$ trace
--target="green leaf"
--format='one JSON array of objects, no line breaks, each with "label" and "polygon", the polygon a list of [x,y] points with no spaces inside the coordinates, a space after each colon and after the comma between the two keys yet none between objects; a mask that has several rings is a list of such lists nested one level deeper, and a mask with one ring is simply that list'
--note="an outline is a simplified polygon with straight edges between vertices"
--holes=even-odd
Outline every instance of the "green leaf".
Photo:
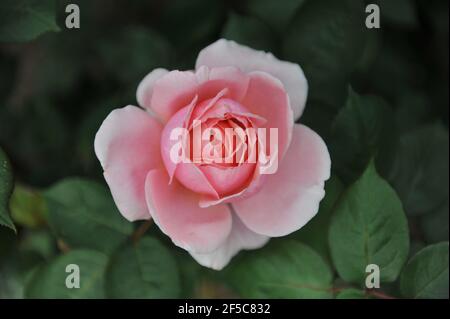
[{"label": "green leaf", "polygon": [[354,72],[352,75],[352,82],[356,85],[366,82],[367,73],[371,71],[372,66],[379,54],[382,47],[383,41],[383,33],[372,30],[365,33],[366,37],[362,52],[360,58],[357,62]]},{"label": "green leaf", "polygon": [[430,106],[431,102],[429,98],[422,92],[418,92],[413,90],[405,90],[395,103],[397,107],[396,108],[395,113],[396,127],[399,133],[403,134],[418,128],[428,123],[431,123],[433,119]]},{"label": "green leaf", "polygon": [[7,255],[11,253],[12,250],[16,249],[16,242],[20,239],[16,235],[7,228],[5,227],[0,227],[0,264],[4,259],[5,261]]},{"label": "green leaf", "polygon": [[[125,84],[134,83],[137,87],[138,81],[142,80],[145,76],[155,68],[168,67],[171,59],[171,50],[167,41],[158,33],[150,29],[138,27],[128,27],[117,34],[113,34],[100,41],[97,49],[104,67],[109,74]],[[126,50],[117,49],[117,43],[120,43]]]},{"label": "green leaf", "polygon": [[247,17],[232,13],[231,13],[228,18],[223,30],[222,35],[225,39],[233,40],[241,44],[246,45],[255,49],[273,52],[274,46],[274,36],[268,26],[259,20],[253,17]]},{"label": "green leaf", "polygon": [[2,0],[0,4],[0,42],[20,42],[29,41],[48,31],[59,31],[59,28],[56,23],[56,10],[55,1],[51,0]]},{"label": "green leaf", "polygon": [[359,60],[363,50],[365,41],[364,12],[363,2],[356,0],[332,1],[320,0],[306,2],[292,20],[283,40],[283,51],[285,59],[298,63],[303,69],[309,84],[309,99],[318,100],[339,106],[343,103],[347,92],[346,89],[348,78]]},{"label": "green leaf", "polygon": [[[82,32],[66,29],[61,32],[47,35],[40,40],[38,45],[32,48],[28,54],[34,58],[33,74],[30,75],[32,83],[30,97],[39,94],[46,96],[57,94],[65,96],[72,94],[80,83],[80,79],[84,72],[93,61],[91,39],[87,37]],[[84,5],[80,5],[80,11],[87,10]],[[55,74],[62,74],[65,76],[55,76]],[[82,28],[88,28],[84,23]],[[65,105],[65,110],[67,113],[67,106]]]},{"label": "green leaf", "polygon": [[323,102],[315,100],[314,101],[309,99],[306,104],[304,112],[301,117],[301,122],[312,129],[322,137],[326,141],[330,141],[330,132],[332,123],[340,109],[333,106]]},{"label": "green leaf", "polygon": [[448,200],[449,184],[449,138],[448,131],[440,124],[427,125],[402,135],[396,150],[394,160],[391,164],[387,174],[389,180],[398,193],[404,205],[406,213],[411,216],[416,216],[431,213],[443,205]]},{"label": "green leaf", "polygon": [[6,155],[0,147],[0,225],[8,227],[15,231],[16,229],[12,220],[9,214],[9,200],[13,190],[13,177],[11,167],[6,157]]},{"label": "green leaf", "polygon": [[312,248],[324,258],[324,260],[331,264],[328,240],[328,231],[331,217],[334,208],[343,190],[343,185],[337,177],[333,176],[325,185],[325,197],[320,204],[320,209],[316,216],[302,228],[291,235],[292,238],[299,240]]},{"label": "green leaf", "polygon": [[437,244],[431,245],[418,252],[408,263],[403,270],[400,280],[400,287],[403,296],[409,298],[434,299],[449,299],[449,242],[443,242]]},{"label": "green leaf", "polygon": [[415,254],[426,246],[427,245],[423,242],[419,240],[414,239],[412,238],[410,242],[410,247],[408,257],[408,259],[415,255]]},{"label": "green leaf", "polygon": [[[200,44],[205,45],[209,42],[204,43],[206,39],[214,40],[218,33],[225,18],[226,11],[226,3],[223,1],[197,0],[172,0],[166,2],[161,6],[158,17],[160,24],[161,33],[166,35],[170,41],[184,52],[188,49],[191,51],[193,46]],[[195,58],[191,65],[195,63]]]},{"label": "green leaf", "polygon": [[0,227],[0,300],[15,298],[23,298],[23,284],[21,279],[19,267],[17,267],[23,265],[18,263],[17,257],[19,237],[5,227]]},{"label": "green leaf", "polygon": [[92,174],[98,173],[98,160],[95,154],[94,148],[92,146],[94,139],[99,128],[107,116],[114,108],[114,106],[121,105],[122,101],[117,98],[110,98],[105,100],[96,100],[89,104],[88,110],[78,125],[76,133],[76,139],[77,143],[76,148],[77,158],[81,167],[83,167],[83,171],[88,173],[92,172]]},{"label": "green leaf", "polygon": [[389,0],[377,0],[380,7],[380,11],[382,16],[381,19],[382,20],[398,26],[409,28],[415,28],[418,24],[418,18],[415,6],[415,2],[411,0],[397,0],[393,1]]},{"label": "green leaf", "polygon": [[106,289],[108,297],[113,298],[177,298],[180,292],[180,282],[179,275],[175,259],[165,247],[154,238],[145,237],[135,244],[130,244],[117,250],[111,259],[107,270],[106,279]]},{"label": "green leaf", "polygon": [[21,239],[19,247],[21,253],[28,253],[34,255],[41,260],[49,260],[57,254],[58,252],[54,236],[51,233],[48,229],[38,229],[36,230],[31,230],[26,232]]},{"label": "green leaf", "polygon": [[11,153],[11,158],[14,158],[17,165],[21,170],[21,181],[30,185],[47,185],[62,177],[60,176],[70,174],[70,162],[74,159],[72,150],[67,146],[73,142],[69,139],[70,125],[64,117],[62,109],[58,103],[51,102],[46,98],[39,98],[33,95],[33,101],[25,104],[21,107],[9,108],[0,108],[0,112],[5,111],[0,116],[2,120],[0,127],[0,143],[9,149]]},{"label": "green leaf", "polygon": [[342,290],[336,295],[336,299],[367,299],[367,297],[364,291],[362,290],[357,289],[353,288],[347,288]]},{"label": "green leaf", "polygon": [[45,261],[50,259],[56,251],[54,239],[47,231],[33,231],[35,230],[21,232],[20,236],[14,236],[10,231],[11,237],[3,237],[0,229],[0,241],[6,244],[10,250],[9,252],[3,252],[0,246],[0,299],[19,299],[24,298],[24,287],[28,280],[40,265]]},{"label": "green leaf", "polygon": [[253,15],[259,18],[267,23],[271,27],[275,30],[280,33],[285,30],[288,24],[291,20],[295,14],[302,6],[305,2],[305,0],[283,0],[279,1],[267,0],[250,0],[246,2],[248,11]]},{"label": "green leaf", "polygon": [[49,223],[58,238],[62,239],[70,248],[86,248],[109,252],[113,250],[119,245],[132,233],[133,229],[132,224],[125,220],[121,215],[117,209],[108,190],[103,186],[91,181],[75,178],[71,178],[62,181],[53,186],[44,193],[47,202]]},{"label": "green leaf", "polygon": [[290,240],[281,242],[271,243],[265,248],[255,251],[250,252],[227,269],[227,277],[235,290],[244,298],[331,298],[332,273],[329,267],[322,257],[312,249],[306,245],[296,241]]},{"label": "green leaf", "polygon": [[[25,298],[42,298],[46,299],[63,298],[104,298],[104,275],[107,262],[107,256],[99,252],[87,250],[74,250],[64,255],[61,255],[47,264],[40,267],[32,276],[26,286],[25,293]],[[66,267],[71,264],[78,265],[80,272],[80,288],[66,288],[66,279],[72,272],[66,272]]]},{"label": "green leaf", "polygon": [[423,234],[425,238],[428,243],[435,243],[449,240],[449,201],[447,197],[447,201],[435,211],[433,213],[424,215],[420,219],[421,227]]},{"label": "green leaf", "polygon": [[367,274],[365,271],[368,264],[377,264],[380,269],[380,278],[382,282],[391,282],[396,279],[407,257],[409,249],[409,241],[407,220],[402,209],[402,205],[395,192],[377,173],[372,161],[364,173],[342,196],[336,208],[331,221],[329,236],[330,251],[335,266],[341,278],[348,282],[363,285]]},{"label": "green leaf", "polygon": [[33,228],[38,227],[44,224],[46,219],[46,208],[45,201],[42,196],[39,192],[26,188],[20,185],[16,185],[13,192],[10,202],[11,215],[13,219],[16,223],[29,228]]},{"label": "green leaf", "polygon": [[361,96],[354,92],[350,89],[345,107],[339,112],[332,125],[329,147],[334,166],[339,175],[344,181],[351,182],[355,180],[364,170],[367,166],[371,158],[375,156],[382,147],[384,147],[383,142],[392,140],[393,112],[380,98],[373,96]]},{"label": "green leaf", "polygon": [[180,283],[181,289],[179,298],[194,298],[198,297],[199,287],[202,282],[205,268],[195,261],[189,253],[183,250],[177,250],[173,252],[177,262],[178,268],[180,272]]},{"label": "green leaf", "polygon": [[424,60],[419,58],[416,54],[415,50],[410,46],[410,41],[402,35],[399,37],[385,37],[389,33],[383,32],[383,44],[366,77],[366,81],[372,92],[376,92],[380,95],[388,98],[395,99],[400,93],[402,96],[404,91],[417,90],[417,80],[425,75],[426,66],[423,64]]},{"label": "green leaf", "polygon": [[14,264],[8,260],[5,262],[0,264],[0,300],[7,299],[18,299],[23,298],[23,281],[18,270],[16,269]]}]

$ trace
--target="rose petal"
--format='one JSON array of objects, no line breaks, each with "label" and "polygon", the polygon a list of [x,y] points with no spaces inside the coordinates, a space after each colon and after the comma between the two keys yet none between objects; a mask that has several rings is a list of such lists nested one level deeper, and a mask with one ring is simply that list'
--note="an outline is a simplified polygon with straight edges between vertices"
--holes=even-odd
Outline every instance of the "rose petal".
[{"label": "rose petal", "polygon": [[245,163],[235,167],[218,167],[211,165],[204,165],[199,168],[212,186],[216,190],[219,195],[226,195],[241,190],[243,187],[243,185],[247,185],[249,179],[253,174],[255,167],[255,163]]},{"label": "rose petal", "polygon": [[231,99],[227,98],[219,98],[212,108],[210,104],[202,103],[198,105],[193,113],[192,119],[200,119],[201,121],[205,121],[208,119],[215,118],[224,119],[225,114],[229,113],[238,119],[241,118],[245,118],[253,123],[258,127],[262,127],[268,122],[265,118],[257,114],[252,113],[246,108],[242,105]]},{"label": "rose petal", "polygon": [[237,100],[241,100],[247,90],[249,78],[236,67],[228,67],[211,69],[204,67],[199,69],[196,73],[189,71],[171,71],[157,80],[154,84],[151,99],[151,108],[163,121],[167,121],[170,117],[183,107],[184,107],[192,100],[195,95],[198,95],[200,101],[215,97],[224,87],[228,89],[225,96]]},{"label": "rose petal", "polygon": [[236,67],[232,66],[227,66],[215,68],[209,68],[204,66],[197,69],[196,74],[198,81],[201,85],[199,88],[199,96],[201,96],[202,100],[212,98],[217,95],[217,93],[225,88],[228,89],[226,96],[227,97],[238,102],[242,100],[246,93],[249,84],[249,80],[248,76]]},{"label": "rose petal", "polygon": [[153,92],[153,88],[157,80],[168,73],[167,69],[158,68],[149,73],[140,83],[137,88],[136,97],[139,105],[147,110],[151,111],[151,100]]},{"label": "rose petal", "polygon": [[[246,96],[242,102],[251,112],[261,116],[267,120],[264,126],[267,130],[267,136],[270,137],[270,129],[274,128],[278,129],[278,148],[279,160],[281,160],[289,145],[292,133],[292,128],[294,124],[288,98],[280,81],[266,72],[250,72],[250,84]],[[269,146],[270,139],[266,138],[267,146]]]},{"label": "rose petal", "polygon": [[225,267],[234,256],[241,250],[248,250],[261,248],[263,246],[269,241],[270,237],[258,234],[250,230],[240,221],[239,217],[233,214],[233,224],[230,234],[224,243],[217,249],[211,253],[208,254],[190,253],[193,258],[201,265],[217,270],[220,270]]},{"label": "rose petal", "polygon": [[183,155],[188,157],[187,150],[188,152],[187,145],[183,142],[190,142],[186,140],[188,136],[185,125],[185,121],[196,104],[199,96],[194,96],[190,104],[181,109],[171,117],[164,127],[161,137],[161,156],[168,173],[171,181],[175,173],[178,164],[176,160],[171,158],[171,152],[175,147],[180,146],[179,149],[184,150]]},{"label": "rose petal", "polygon": [[192,163],[178,163],[175,173],[175,176],[180,183],[187,188],[199,194],[202,194],[210,196],[218,200],[219,196],[217,191],[214,187],[204,173],[196,164]]},{"label": "rose petal", "polygon": [[278,78],[283,84],[289,96],[295,120],[301,116],[306,102],[308,87],[306,79],[302,70],[299,65],[289,62],[279,60],[270,53],[255,50],[245,46],[240,45],[233,41],[229,41],[224,39],[220,39],[202,50],[197,58],[196,65],[197,69],[203,66],[213,67],[230,66],[236,66],[245,72],[256,71],[264,71]]},{"label": "rose petal", "polygon": [[192,107],[187,115],[184,123],[184,127],[191,129],[192,129],[195,120],[196,121],[201,120],[200,117],[217,103],[217,101],[227,94],[229,89],[225,88],[224,88],[216,94],[216,96],[210,99],[205,100],[201,103],[200,104],[196,104],[195,107]]},{"label": "rose petal", "polygon": [[252,179],[248,184],[248,186],[242,190],[236,193],[229,195],[224,196],[218,199],[211,196],[205,195],[200,197],[199,203],[200,207],[207,207],[220,204],[236,202],[247,198],[258,192],[264,185],[265,180],[268,175],[261,175],[259,172],[259,165],[257,162]]},{"label": "rose petal", "polygon": [[148,207],[151,209],[154,220],[163,232],[170,237],[176,245],[190,252],[201,253],[208,253],[213,251],[223,244],[230,232],[232,223],[231,214],[229,208],[225,205],[219,205],[207,208],[200,208],[198,205],[198,198],[196,194],[188,190],[175,181],[169,185],[169,178],[167,174],[163,169],[149,171],[146,181],[146,191]]},{"label": "rose petal", "polygon": [[[227,203],[232,203],[236,201],[242,200],[247,198],[258,192],[263,186],[268,175],[261,175],[260,163],[256,162],[252,170],[253,174],[247,183],[244,184],[245,188],[233,194],[229,194],[221,197],[222,198],[217,198],[207,195],[201,196],[199,203],[200,207],[207,207],[220,204]],[[249,156],[250,158],[254,157],[251,154],[256,151],[256,148],[251,148]]]},{"label": "rose petal", "polygon": [[160,146],[161,124],[140,108],[133,106],[128,106],[123,108],[112,111],[104,121],[96,135],[94,145],[96,154],[104,170],[104,176],[111,190],[112,195],[119,210],[124,217],[131,221],[151,218],[146,204],[144,187],[147,174],[150,170],[161,165]]},{"label": "rose petal", "polygon": [[194,72],[188,71],[171,71],[159,79],[155,82],[151,99],[151,108],[155,113],[159,115],[164,122],[170,119],[172,115],[182,108],[189,104],[197,93],[198,83]]},{"label": "rose petal", "polygon": [[246,226],[254,232],[272,237],[283,236],[299,229],[304,225],[317,213],[320,201],[324,196],[324,182],[329,178],[331,162],[327,148],[322,139],[314,132],[305,126],[296,124],[291,145],[276,173],[268,176],[263,188],[251,197],[232,204],[236,212]]}]

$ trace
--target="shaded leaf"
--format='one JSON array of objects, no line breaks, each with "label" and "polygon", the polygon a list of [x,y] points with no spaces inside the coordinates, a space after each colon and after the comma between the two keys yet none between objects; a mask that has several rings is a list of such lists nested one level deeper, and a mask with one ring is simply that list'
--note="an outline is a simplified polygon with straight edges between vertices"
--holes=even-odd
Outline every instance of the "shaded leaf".
[{"label": "shaded leaf", "polygon": [[394,134],[393,128],[393,114],[391,110],[382,99],[374,96],[362,96],[350,90],[345,107],[341,109],[334,121],[331,130],[331,135],[329,144],[331,156],[333,160],[333,164],[340,177],[345,181],[350,182],[355,180],[364,170],[367,166],[371,158],[375,157],[386,141],[391,141]]},{"label": "shaded leaf", "polygon": [[332,273],[329,267],[322,257],[312,249],[306,245],[296,241],[290,240],[281,242],[271,243],[263,249],[250,252],[243,258],[227,268],[227,278],[234,289],[244,298],[331,298]]},{"label": "shaded leaf", "polygon": [[190,256],[188,252],[184,251],[178,251],[174,252],[180,273],[180,279],[181,289],[180,298],[190,298],[194,296],[195,298],[200,296],[197,296],[200,284],[202,283],[202,276],[204,273],[204,268],[199,264]]},{"label": "shaded leaf", "polygon": [[400,97],[396,103],[397,107],[395,111],[396,128],[400,134],[406,133],[410,131],[414,130],[425,124],[430,123],[433,119],[432,115],[430,111],[430,105],[431,101],[422,93],[415,92],[411,90],[406,90],[404,94]]},{"label": "shaded leaf", "polygon": [[0,264],[0,300],[7,299],[18,299],[23,298],[23,281],[18,271],[15,267],[14,263],[8,261]]},{"label": "shaded leaf", "polygon": [[267,23],[274,30],[280,33],[285,30],[291,20],[296,13],[302,6],[306,1],[304,0],[282,0],[278,1],[268,0],[250,0],[246,2],[247,10],[253,15],[259,18]]},{"label": "shaded leaf", "polygon": [[402,294],[407,298],[434,299],[449,299],[449,242],[442,242],[442,243],[431,245],[418,252],[408,263],[402,273],[400,280],[400,286]]},{"label": "shaded leaf", "polygon": [[63,115],[62,110],[45,98],[41,99],[35,98],[32,103],[24,105],[23,110],[15,109],[8,113],[6,108],[2,110],[6,112],[0,115],[3,121],[0,127],[0,142],[8,148],[10,153],[11,158],[14,158],[14,162],[20,170],[20,180],[24,183],[35,186],[47,185],[63,175],[69,174],[70,170],[69,160],[73,158],[73,154],[67,146],[70,145],[69,138],[69,125]]},{"label": "shaded leaf", "polygon": [[425,238],[428,243],[435,243],[449,240],[449,201],[447,197],[447,201],[435,211],[429,214],[425,215],[420,218],[421,228],[423,232]]},{"label": "shaded leaf", "polygon": [[[42,298],[46,299],[63,298],[104,298],[104,274],[107,263],[107,257],[103,254],[95,251],[85,250],[74,250],[64,255],[61,255],[50,262],[40,267],[32,276],[26,286],[25,293],[25,298]],[[71,273],[66,271],[66,267],[72,264],[78,265],[80,272],[80,288],[76,288],[70,289],[66,287],[66,279]]]},{"label": "shaded leaf", "polygon": [[[135,83],[136,87],[143,78],[155,68],[168,67],[171,59],[171,51],[168,42],[159,34],[151,29],[134,27],[128,27],[116,34],[112,34],[100,41],[97,50],[101,58],[101,62],[109,74],[125,84]],[[117,42],[126,48],[126,50],[117,50]]]},{"label": "shaded leaf", "polygon": [[166,34],[172,44],[182,49],[191,48],[203,42],[209,38],[211,43],[215,36],[220,32],[221,24],[225,17],[226,12],[224,1],[197,0],[184,1],[186,0],[174,0],[165,2],[163,7],[159,16],[161,33]]},{"label": "shaded leaf", "polygon": [[13,189],[13,177],[11,167],[6,157],[6,155],[0,147],[0,225],[8,227],[15,231],[16,229],[12,220],[10,216],[9,209],[9,202]]},{"label": "shaded leaf", "polygon": [[75,178],[70,178],[57,183],[44,193],[48,207],[48,220],[50,225],[57,237],[61,239],[71,248],[86,248],[109,252],[113,250],[119,245],[132,233],[133,229],[132,224],[123,218],[117,209],[109,192],[104,186],[91,181]]},{"label": "shaded leaf", "polygon": [[223,37],[229,40],[233,40],[241,44],[246,45],[255,49],[273,52],[275,44],[274,37],[270,29],[262,22],[256,18],[243,16],[231,12],[224,27],[222,34]]},{"label": "shaded leaf", "polygon": [[283,40],[283,53],[285,59],[298,63],[303,69],[309,84],[309,99],[322,101],[332,105],[340,106],[344,102],[348,77],[354,69],[363,51],[365,39],[365,28],[363,24],[363,17],[364,9],[362,1],[355,0],[335,1],[318,0],[307,2],[295,16],[287,31]]},{"label": "shaded leaf", "polygon": [[387,0],[377,0],[380,7],[381,19],[387,22],[403,27],[410,28],[415,28],[418,24],[418,18],[416,10],[415,3],[413,0],[397,0],[393,1]]},{"label": "shaded leaf", "polygon": [[394,159],[389,168],[387,173],[388,179],[396,190],[401,198],[407,214],[412,216],[416,216],[432,212],[442,206],[448,198],[449,187],[449,142],[448,131],[442,126],[438,124],[427,125],[404,134],[400,138],[399,144],[396,148]]},{"label": "shaded leaf", "polygon": [[292,238],[299,240],[312,248],[324,258],[324,260],[331,264],[328,240],[328,233],[331,216],[334,208],[344,188],[338,177],[333,176],[325,185],[325,197],[320,204],[319,211],[316,216],[303,227],[291,235]]},{"label": "shaded leaf", "polygon": [[45,201],[42,196],[39,192],[28,189],[20,185],[16,185],[13,192],[10,202],[10,206],[11,214],[13,219],[16,223],[26,227],[32,228],[40,226],[44,224],[46,219],[46,208]]},{"label": "shaded leaf", "polygon": [[106,284],[108,297],[113,298],[177,298],[180,292],[180,282],[179,275],[175,259],[165,247],[154,238],[145,237],[135,244],[130,244],[117,250],[111,259],[108,268],[106,276],[107,280]]},{"label": "shaded leaf", "polygon": [[357,289],[353,288],[347,288],[342,290],[336,294],[336,299],[367,299],[367,297],[364,291],[362,290]]},{"label": "shaded leaf", "polygon": [[48,31],[59,31],[59,28],[56,23],[55,11],[55,1],[51,0],[2,0],[0,4],[0,41],[5,42],[18,42],[29,41]]}]

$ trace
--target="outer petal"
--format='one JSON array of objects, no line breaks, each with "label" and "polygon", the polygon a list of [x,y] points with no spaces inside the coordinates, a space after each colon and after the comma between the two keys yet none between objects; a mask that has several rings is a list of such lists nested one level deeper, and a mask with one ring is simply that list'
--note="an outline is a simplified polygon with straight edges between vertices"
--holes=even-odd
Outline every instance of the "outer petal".
[{"label": "outer petal", "polygon": [[153,93],[151,99],[151,109],[165,122],[176,112],[190,103],[197,93],[198,85],[197,79],[194,72],[189,71],[171,71],[155,82]]},{"label": "outer petal", "polygon": [[245,225],[254,232],[272,237],[284,236],[302,227],[317,213],[320,201],[324,196],[324,182],[329,178],[331,162],[327,148],[322,139],[314,132],[306,126],[295,124],[292,143],[276,174],[268,176],[263,188],[253,196],[247,199],[233,203],[234,209]]},{"label": "outer petal", "polygon": [[151,100],[153,93],[153,88],[157,80],[168,73],[167,69],[159,68],[149,73],[140,83],[137,89],[136,96],[138,103],[141,107],[148,109],[146,110],[151,110]]},{"label": "outer petal", "polygon": [[96,154],[104,170],[104,176],[111,190],[112,195],[118,208],[124,217],[131,221],[150,218],[145,198],[145,179],[149,170],[161,165],[160,146],[161,124],[144,111],[134,106],[129,106],[112,111],[104,121],[96,135],[94,145]]},{"label": "outer petal", "polygon": [[306,79],[302,70],[299,65],[289,62],[279,60],[270,53],[255,50],[245,46],[240,45],[233,41],[229,41],[224,39],[221,39],[205,48],[200,52],[196,62],[196,68],[203,66],[213,67],[226,66],[234,66],[239,67],[243,72],[258,71],[264,71],[278,78],[283,84],[289,96],[294,115],[294,119],[298,119],[302,113],[306,102],[308,87]]},{"label": "outer petal", "polygon": [[218,248],[227,238],[231,230],[231,226],[232,222],[230,210],[226,205],[219,205],[207,208],[200,208],[198,204],[198,196],[194,193],[181,186],[177,181],[173,181],[169,186],[169,178],[164,169],[151,170],[147,175],[146,184],[147,203],[152,212],[153,218],[163,232],[170,237],[176,245],[190,252],[203,253],[208,253]]},{"label": "outer petal", "polygon": [[249,82],[248,76],[236,67],[232,66],[227,66],[210,69],[204,66],[197,69],[196,74],[198,82],[202,84],[199,91],[199,94],[202,100],[212,98],[220,91],[226,87],[228,90],[227,97],[238,102],[242,100],[246,93]]},{"label": "outer petal", "polygon": [[224,244],[212,253],[206,254],[190,253],[197,262],[202,265],[216,270],[220,270],[227,265],[232,258],[241,250],[248,250],[261,248],[263,246],[269,241],[269,237],[255,233],[250,230],[240,221],[239,217],[233,214],[233,224],[231,232]]}]

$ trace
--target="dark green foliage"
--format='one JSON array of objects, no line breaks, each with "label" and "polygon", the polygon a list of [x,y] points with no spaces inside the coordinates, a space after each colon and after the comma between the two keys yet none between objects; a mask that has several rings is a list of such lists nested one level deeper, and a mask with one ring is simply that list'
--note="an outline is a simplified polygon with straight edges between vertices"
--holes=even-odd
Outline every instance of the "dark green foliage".
[{"label": "dark green foliage", "polygon": [[[381,29],[366,29],[365,0],[173,0],[169,1],[53,0],[0,0],[0,298],[167,298],[186,297],[327,298],[350,299],[375,298],[448,298],[449,181],[448,98],[448,32],[448,1],[374,0],[381,8]],[[239,253],[222,272],[216,272],[202,267],[186,252],[176,247],[153,225],[145,236],[136,236],[145,223],[130,223],[121,216],[103,179],[102,170],[94,153],[93,142],[99,126],[111,110],[136,103],[136,89],[141,79],[154,68],[193,70],[198,51],[221,37],[272,53],[280,59],[298,63],[305,73],[309,87],[307,105],[299,122],[310,127],[323,137],[331,154],[332,177],[325,185],[326,194],[318,213],[307,225],[285,238],[273,239],[261,249]],[[81,288],[72,290],[65,288],[66,264],[79,264],[82,272]],[[65,28],[65,5],[78,3],[81,14],[81,29]],[[381,287],[373,291],[365,289],[366,266],[371,263],[379,265]]]}]

